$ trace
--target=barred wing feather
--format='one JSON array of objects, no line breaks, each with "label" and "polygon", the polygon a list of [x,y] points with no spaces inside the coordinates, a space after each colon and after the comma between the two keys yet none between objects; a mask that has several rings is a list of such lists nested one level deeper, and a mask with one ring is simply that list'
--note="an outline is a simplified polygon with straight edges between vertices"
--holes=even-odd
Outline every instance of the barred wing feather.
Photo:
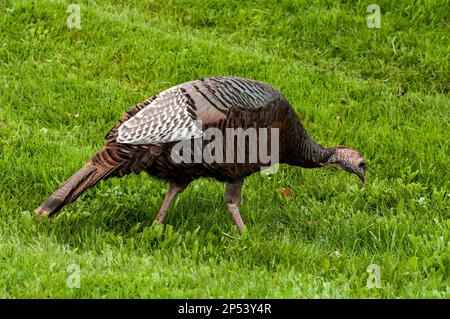
[{"label": "barred wing feather", "polygon": [[131,144],[157,144],[178,141],[203,136],[202,124],[220,121],[227,118],[230,109],[237,111],[257,111],[265,107],[267,103],[279,97],[279,92],[268,85],[260,82],[241,78],[223,77],[216,77],[197,80],[185,83],[166,90],[157,95],[152,101],[133,116],[118,127],[117,142]]}]

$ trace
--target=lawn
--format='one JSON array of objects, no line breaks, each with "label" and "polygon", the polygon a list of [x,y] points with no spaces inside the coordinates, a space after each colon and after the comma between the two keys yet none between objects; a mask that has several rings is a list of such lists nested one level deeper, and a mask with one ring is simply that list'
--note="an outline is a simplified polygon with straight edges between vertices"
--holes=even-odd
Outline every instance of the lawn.
[{"label": "lawn", "polygon": [[[369,28],[367,7],[374,1],[227,1],[223,0],[145,1],[76,1],[80,7],[81,28],[67,27],[69,1],[0,1],[0,298],[242,298],[450,298],[450,214],[449,171],[450,138],[449,1],[376,1],[380,8],[380,28]],[[277,174],[268,177],[258,173],[245,180],[241,213],[249,229],[240,237],[223,203],[223,184],[204,179],[193,182],[172,206],[165,226],[152,224],[168,186],[143,174],[105,181],[85,193],[79,200],[52,219],[34,217],[33,210],[102,146],[104,136],[126,109],[166,88],[196,78],[216,75],[234,75],[263,81],[280,89],[291,103],[311,135],[325,146],[344,144],[359,150],[368,163],[368,183],[364,188],[356,177],[331,168],[311,170],[282,166]],[[293,190],[291,196],[283,196],[283,187]]]}]

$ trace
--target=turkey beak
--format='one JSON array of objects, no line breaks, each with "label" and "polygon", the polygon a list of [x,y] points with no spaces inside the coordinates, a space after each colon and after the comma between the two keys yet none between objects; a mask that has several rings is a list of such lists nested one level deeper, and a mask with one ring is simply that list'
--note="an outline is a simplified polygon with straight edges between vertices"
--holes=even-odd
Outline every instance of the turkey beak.
[{"label": "turkey beak", "polygon": [[365,165],[364,166],[360,166],[356,172],[356,174],[359,178],[361,181],[364,187],[366,185],[365,168],[366,168]]},{"label": "turkey beak", "polygon": [[365,172],[363,171],[361,171],[357,173],[357,175],[360,179],[364,187],[366,185],[366,181]]},{"label": "turkey beak", "polygon": [[366,181],[365,172],[367,167],[365,162],[363,161],[361,161],[358,166],[354,171],[357,176],[358,176],[361,181],[364,187],[366,185]]}]

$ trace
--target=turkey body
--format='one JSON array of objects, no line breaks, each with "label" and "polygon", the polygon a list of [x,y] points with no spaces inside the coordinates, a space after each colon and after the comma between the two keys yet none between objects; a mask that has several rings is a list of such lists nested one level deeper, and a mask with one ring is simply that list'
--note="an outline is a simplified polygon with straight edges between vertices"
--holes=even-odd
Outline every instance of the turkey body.
[{"label": "turkey body", "polygon": [[[271,128],[279,128],[279,162],[310,168],[317,166],[318,158],[324,155],[324,150],[310,138],[298,119],[294,111],[280,91],[264,83],[241,78],[216,77],[196,80],[169,89],[135,106],[127,112],[105,138],[107,146],[111,151],[128,149],[134,160],[126,158],[122,162],[129,163],[115,173],[120,176],[133,172],[137,173],[142,169],[156,178],[174,182],[191,181],[201,177],[211,177],[223,182],[230,182],[250,175],[261,170],[268,163],[248,163],[205,163],[177,163],[172,160],[172,148],[181,140],[192,138],[187,135],[171,137],[171,133],[185,126],[193,125],[193,121],[198,120],[202,122],[201,132],[211,128],[218,128],[225,137],[227,129],[241,128],[245,130],[267,128],[269,141]],[[163,108],[169,108],[173,105],[188,110],[183,119],[188,123],[173,127],[167,126],[162,129],[166,136],[159,136],[154,140],[135,135],[128,139],[119,135],[124,124],[138,114],[165,102]],[[128,136],[149,126],[147,118],[143,117],[131,128]],[[173,96],[186,96],[186,100],[192,100],[191,105],[182,103],[182,99]],[[169,123],[177,119],[173,114],[171,118],[164,119]],[[229,140],[223,139],[224,149]],[[204,139],[202,147],[209,142]],[[163,122],[154,126],[163,126]],[[299,152],[305,156],[297,156]],[[192,135],[197,134],[193,130]]]},{"label": "turkey body", "polygon": [[[227,183],[225,198],[229,210],[240,231],[243,226],[238,209],[241,199],[241,190],[243,179],[269,165],[258,156],[255,161],[249,161],[252,142],[248,139],[241,140],[241,145],[234,147],[234,153],[241,146],[245,152],[245,162],[236,162],[237,154],[233,154],[233,160],[229,161],[208,162],[203,159],[199,161],[176,161],[173,157],[174,148],[182,141],[189,141],[190,151],[194,153],[195,145],[201,145],[202,150],[212,141],[205,138],[205,133],[211,128],[225,136],[228,129],[254,129],[259,140],[261,128],[267,131],[267,144],[271,140],[273,129],[277,129],[278,157],[277,162],[309,168],[322,166],[330,155],[329,151],[311,139],[292,108],[280,91],[262,82],[236,77],[214,77],[199,79],[172,87],[136,105],[127,111],[105,137],[105,145],[81,170],[76,173],[35,211],[40,215],[52,215],[68,204],[74,201],[80,194],[100,180],[145,171],[151,176],[170,182],[170,188],[157,219],[162,223],[170,203],[177,194],[184,190],[190,182],[201,177],[209,177]],[[237,143],[234,138],[221,138],[223,156],[230,143]]]}]

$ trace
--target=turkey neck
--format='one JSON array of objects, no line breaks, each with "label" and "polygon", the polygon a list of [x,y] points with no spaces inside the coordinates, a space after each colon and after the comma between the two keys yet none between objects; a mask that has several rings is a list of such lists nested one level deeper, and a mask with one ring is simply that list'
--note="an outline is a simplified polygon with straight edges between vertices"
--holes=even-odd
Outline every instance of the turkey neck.
[{"label": "turkey neck", "polygon": [[309,168],[320,167],[326,163],[331,153],[331,149],[324,147],[312,139],[306,130],[291,107],[288,116],[289,118],[287,127],[284,138],[287,146],[284,158],[285,158],[284,162],[291,165]]}]

